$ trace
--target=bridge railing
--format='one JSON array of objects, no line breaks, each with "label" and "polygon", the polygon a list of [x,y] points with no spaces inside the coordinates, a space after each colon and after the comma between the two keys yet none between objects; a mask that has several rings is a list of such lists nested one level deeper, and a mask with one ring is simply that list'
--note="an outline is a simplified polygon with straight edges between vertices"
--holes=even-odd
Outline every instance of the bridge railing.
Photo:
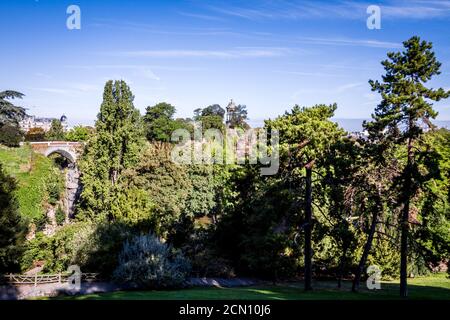
[{"label": "bridge railing", "polygon": [[[3,276],[7,283],[17,285],[27,285],[32,284],[35,286],[41,284],[60,283],[67,282],[69,277],[72,274],[66,273],[60,273],[56,274],[43,274],[29,275],[11,274]],[[82,273],[81,278],[82,281],[92,282],[101,280],[98,273]]]}]

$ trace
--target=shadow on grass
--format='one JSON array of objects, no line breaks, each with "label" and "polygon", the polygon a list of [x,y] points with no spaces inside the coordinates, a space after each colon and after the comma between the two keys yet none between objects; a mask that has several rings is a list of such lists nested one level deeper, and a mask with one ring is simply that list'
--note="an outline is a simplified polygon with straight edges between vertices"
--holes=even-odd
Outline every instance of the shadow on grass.
[{"label": "shadow on grass", "polygon": [[[400,299],[399,294],[399,287],[398,283],[382,283],[381,290],[371,290],[363,289],[356,293],[351,292],[351,283],[346,281],[341,289],[336,288],[336,282],[316,282],[313,291],[307,292],[303,291],[303,284],[299,282],[294,283],[266,286],[260,286],[233,288],[195,288],[179,290],[155,291],[128,291],[114,292],[103,294],[92,294],[83,296],[71,297],[80,300],[90,299],[111,300],[216,300],[220,299],[227,300],[393,300]],[[411,284],[408,286],[409,290],[409,299],[426,300],[450,300],[450,280],[441,279],[448,282],[439,286],[417,285]]]}]

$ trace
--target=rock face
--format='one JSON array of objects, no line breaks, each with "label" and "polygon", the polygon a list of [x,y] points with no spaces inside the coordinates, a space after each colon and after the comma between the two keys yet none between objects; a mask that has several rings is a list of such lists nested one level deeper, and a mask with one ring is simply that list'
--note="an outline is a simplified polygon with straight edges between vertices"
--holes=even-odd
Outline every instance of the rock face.
[{"label": "rock face", "polygon": [[81,188],[79,178],[80,180],[80,173],[78,169],[75,164],[71,163],[68,167],[66,171],[66,189],[63,201],[66,213],[66,223],[71,218],[73,218],[75,209],[75,205],[78,198],[81,192]]},{"label": "rock face", "polygon": [[50,236],[54,234],[56,230],[57,226],[56,218],[55,213],[55,208],[53,207],[49,207],[47,212],[46,214],[48,219],[48,223],[45,226],[43,232],[45,235]]}]

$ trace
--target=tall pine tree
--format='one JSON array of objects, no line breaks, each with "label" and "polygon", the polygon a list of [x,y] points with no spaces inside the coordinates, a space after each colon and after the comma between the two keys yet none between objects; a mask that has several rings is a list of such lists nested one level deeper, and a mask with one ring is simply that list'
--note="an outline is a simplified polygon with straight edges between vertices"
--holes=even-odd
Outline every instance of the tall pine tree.
[{"label": "tall pine tree", "polygon": [[403,298],[407,296],[407,272],[408,250],[409,221],[411,202],[423,182],[420,176],[418,158],[418,148],[424,129],[433,127],[431,120],[437,116],[437,112],[433,108],[432,102],[449,97],[450,93],[441,88],[435,90],[424,85],[435,75],[439,74],[441,65],[436,59],[430,42],[422,41],[419,37],[415,36],[403,43],[405,50],[401,52],[390,52],[387,59],[382,62],[386,73],[382,78],[382,82],[376,81],[369,81],[373,91],[379,92],[382,97],[381,103],[376,107],[372,122],[366,125],[372,137],[379,140],[380,144],[404,146],[406,148],[405,165],[401,177],[401,189],[399,197],[399,201],[402,206],[400,219],[401,241],[400,294]]}]

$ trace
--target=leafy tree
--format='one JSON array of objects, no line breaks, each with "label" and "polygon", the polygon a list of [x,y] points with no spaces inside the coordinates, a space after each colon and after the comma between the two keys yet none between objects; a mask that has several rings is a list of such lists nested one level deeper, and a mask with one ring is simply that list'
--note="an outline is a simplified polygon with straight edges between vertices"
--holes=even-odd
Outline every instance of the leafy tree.
[{"label": "leafy tree", "polygon": [[194,121],[200,122],[201,120],[202,124],[203,131],[213,128],[215,129],[224,130],[224,120],[225,110],[218,105],[219,104],[215,104],[207,107],[203,109],[199,108],[194,111]]},{"label": "leafy tree", "polygon": [[8,99],[23,99],[24,94],[15,91],[11,91],[7,90],[9,91],[4,91],[0,92],[0,127],[6,124],[11,124],[17,126],[20,121],[25,117],[26,113],[24,108],[15,105],[8,101]]},{"label": "leafy tree", "polygon": [[44,129],[37,127],[33,128],[31,128],[25,135],[24,139],[29,142],[38,141],[45,141],[46,137],[46,134]]},{"label": "leafy tree", "polygon": [[115,220],[121,215],[122,198],[118,195],[125,191],[120,184],[124,171],[133,167],[138,160],[142,133],[139,111],[133,105],[133,96],[127,84],[123,81],[108,81],[105,86],[102,103],[96,124],[96,134],[87,146],[85,153],[80,163],[80,168],[82,172],[81,180],[83,185],[83,190],[81,196],[81,210],[89,217],[95,217],[106,218],[110,221]]},{"label": "leafy tree", "polygon": [[95,131],[95,129],[91,127],[78,125],[80,126],[76,126],[69,131],[67,132],[65,137],[67,141],[82,142],[86,142],[94,135]]},{"label": "leafy tree", "polygon": [[15,180],[4,173],[1,163],[0,164],[0,245],[0,274],[7,272],[12,272],[18,270],[19,264],[19,259],[21,252],[23,243],[25,239],[25,234],[27,229],[25,224],[20,215],[18,202],[15,196],[16,186]]},{"label": "leafy tree", "polygon": [[219,105],[217,104],[213,104],[201,110],[201,115],[202,117],[211,116],[217,116],[223,119],[225,114],[225,110]]},{"label": "leafy tree", "polygon": [[335,142],[343,137],[345,133],[337,124],[329,120],[334,114],[337,107],[335,103],[332,105],[317,105],[310,108],[295,106],[291,112],[288,112],[272,121],[266,121],[266,126],[272,129],[278,129],[280,134],[280,150],[282,163],[280,165],[287,174],[288,178],[294,180],[304,179],[303,199],[299,201],[303,203],[304,217],[302,227],[305,237],[305,290],[311,290],[312,270],[312,241],[313,219],[313,169],[316,162],[321,160]]},{"label": "leafy tree", "polygon": [[146,148],[139,161],[134,167],[126,172],[126,183],[129,188],[133,188],[145,191],[146,198],[151,200],[153,204],[153,232],[166,238],[174,223],[185,213],[186,207],[186,202],[192,188],[186,168],[171,161],[171,145],[166,143],[156,142]]},{"label": "leafy tree", "polygon": [[46,140],[51,141],[61,141],[65,140],[65,132],[60,120],[55,119],[51,121],[51,126],[49,130],[46,134]]},{"label": "leafy tree", "polygon": [[401,52],[390,52],[387,59],[382,62],[386,73],[382,78],[382,82],[376,81],[369,81],[373,91],[379,92],[382,97],[381,103],[376,107],[372,122],[366,125],[371,135],[395,144],[405,146],[406,152],[404,169],[400,178],[401,189],[398,201],[403,205],[400,219],[401,231],[401,257],[400,280],[400,296],[407,297],[407,272],[408,250],[409,222],[411,207],[411,201],[427,178],[421,175],[418,157],[422,154],[416,150],[423,134],[423,127],[433,127],[430,120],[435,118],[437,114],[432,107],[432,101],[437,101],[449,97],[450,93],[442,89],[430,89],[424,85],[435,75],[440,74],[440,64],[436,59],[430,42],[421,41],[419,37],[415,36],[403,43],[405,50]]},{"label": "leafy tree", "polygon": [[154,106],[150,106],[146,108],[146,113],[143,118],[146,129],[146,136],[149,141],[157,141],[170,142],[171,136],[173,132],[177,129],[186,128],[184,129],[192,130],[191,126],[186,122],[182,119],[178,119],[174,120],[173,117],[176,111],[175,107],[170,104],[163,102],[164,103],[159,103]]}]

